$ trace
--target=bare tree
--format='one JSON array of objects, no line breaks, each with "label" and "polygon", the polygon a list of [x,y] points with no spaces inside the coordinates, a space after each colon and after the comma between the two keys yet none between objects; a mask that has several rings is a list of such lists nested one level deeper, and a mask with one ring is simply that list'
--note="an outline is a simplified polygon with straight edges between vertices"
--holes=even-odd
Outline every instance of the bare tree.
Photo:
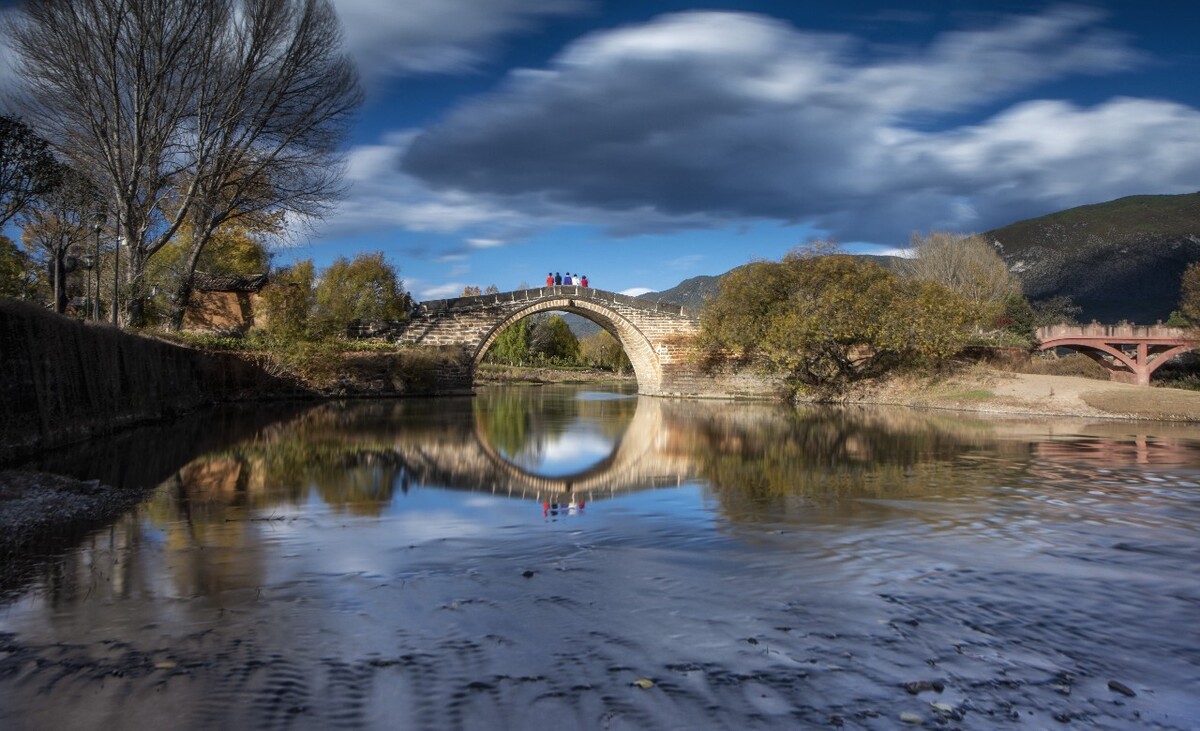
[{"label": "bare tree", "polygon": [[181,319],[190,291],[195,262],[214,231],[231,218],[274,210],[311,217],[320,215],[338,191],[341,171],[336,152],[361,97],[354,67],[341,48],[341,29],[328,0],[29,0],[8,29],[19,58],[29,109],[52,144],[105,187],[129,261],[126,304],[131,324],[142,325],[146,264],[188,222],[192,236],[172,319]]},{"label": "bare tree", "polygon": [[75,268],[71,261],[72,252],[82,256],[91,235],[95,212],[99,209],[99,193],[91,180],[73,169],[63,167],[60,184],[53,190],[41,196],[21,213],[23,243],[28,251],[35,252],[34,260],[45,263],[51,277],[53,309],[57,312],[64,313],[67,298],[66,275]]},{"label": "bare tree", "polygon": [[983,307],[1002,303],[1009,295],[1020,294],[1020,284],[995,249],[981,235],[967,235],[945,232],[930,232],[926,237],[913,233],[908,257],[900,261],[896,269],[903,275],[915,279],[937,282],[958,293],[974,305]]},{"label": "bare tree", "polygon": [[60,170],[46,140],[39,137],[26,125],[17,119],[0,114],[0,228],[4,225],[38,196],[47,193],[58,184]]}]

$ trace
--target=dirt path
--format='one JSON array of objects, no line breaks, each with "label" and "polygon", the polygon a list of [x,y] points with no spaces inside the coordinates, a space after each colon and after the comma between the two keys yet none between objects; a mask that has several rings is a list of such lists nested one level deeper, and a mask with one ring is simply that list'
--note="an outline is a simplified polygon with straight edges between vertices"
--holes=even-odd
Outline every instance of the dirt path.
[{"label": "dirt path", "polygon": [[860,400],[925,408],[940,408],[982,412],[1059,415],[1194,422],[1200,421],[1200,392],[1167,388],[1145,387],[1078,377],[1020,374],[984,368],[972,368],[942,379],[921,381],[897,380]]}]

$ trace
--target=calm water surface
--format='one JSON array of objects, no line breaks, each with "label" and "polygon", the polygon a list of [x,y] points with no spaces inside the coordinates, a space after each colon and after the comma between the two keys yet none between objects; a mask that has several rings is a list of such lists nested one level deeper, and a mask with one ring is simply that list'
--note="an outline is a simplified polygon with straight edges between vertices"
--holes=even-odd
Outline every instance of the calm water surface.
[{"label": "calm water surface", "polygon": [[883,409],[792,410],[768,405],[680,402],[568,387],[486,389],[473,399],[356,402],[222,412],[55,456],[55,469],[124,484],[158,485],[140,507],[112,525],[46,554],[12,562],[0,574],[0,726],[7,728],[181,728],[898,728],[1200,728],[1200,429],[1172,425],[1009,420]]}]

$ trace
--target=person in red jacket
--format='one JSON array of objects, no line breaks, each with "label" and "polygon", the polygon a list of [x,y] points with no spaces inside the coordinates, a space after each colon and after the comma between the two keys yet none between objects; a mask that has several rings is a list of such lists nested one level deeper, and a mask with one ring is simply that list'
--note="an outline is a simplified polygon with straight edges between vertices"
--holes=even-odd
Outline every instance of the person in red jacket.
[{"label": "person in red jacket", "polygon": [[550,287],[554,286],[554,278],[553,273],[549,273],[546,279],[546,287]]},{"label": "person in red jacket", "polygon": [[589,287],[588,279],[586,275],[583,275],[583,276],[580,281],[581,286],[585,288]]}]

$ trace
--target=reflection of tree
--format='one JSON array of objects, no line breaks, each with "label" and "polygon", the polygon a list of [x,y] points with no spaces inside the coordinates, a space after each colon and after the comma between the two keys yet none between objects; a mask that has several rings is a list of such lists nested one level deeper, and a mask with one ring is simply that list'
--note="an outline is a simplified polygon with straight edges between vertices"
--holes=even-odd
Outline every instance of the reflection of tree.
[{"label": "reflection of tree", "polygon": [[968,422],[924,418],[910,413],[848,409],[815,409],[780,418],[736,419],[724,411],[712,411],[707,418],[692,418],[681,424],[692,441],[687,446],[695,456],[699,474],[710,483],[724,510],[732,517],[785,512],[798,501],[802,503],[852,497],[893,497],[929,494],[953,487],[946,478],[953,463],[968,452],[976,452],[985,442],[991,450],[1009,448],[1028,455],[1028,444],[996,442],[990,432]]}]

